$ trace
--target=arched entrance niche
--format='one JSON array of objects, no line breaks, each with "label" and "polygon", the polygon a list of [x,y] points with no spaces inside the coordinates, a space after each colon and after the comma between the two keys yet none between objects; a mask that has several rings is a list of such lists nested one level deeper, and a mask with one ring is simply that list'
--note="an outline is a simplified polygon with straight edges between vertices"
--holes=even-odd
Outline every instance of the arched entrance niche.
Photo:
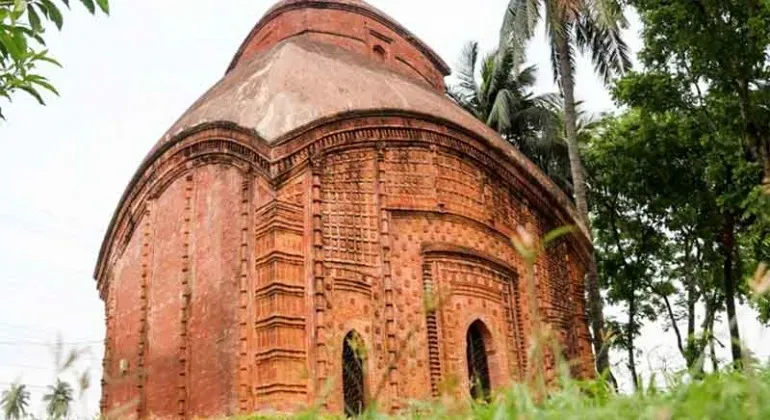
[{"label": "arched entrance niche", "polygon": [[364,361],[362,355],[366,353],[363,348],[364,342],[360,335],[354,329],[345,336],[343,343],[342,360],[342,379],[343,391],[344,411],[346,416],[351,417],[357,416],[363,413],[366,404],[365,395]]},{"label": "arched entrance niche", "polygon": [[476,320],[469,326],[466,336],[466,358],[469,383],[469,390],[471,397],[475,400],[489,400],[491,391],[491,387],[488,352],[491,347],[491,335],[485,324],[480,320]]}]

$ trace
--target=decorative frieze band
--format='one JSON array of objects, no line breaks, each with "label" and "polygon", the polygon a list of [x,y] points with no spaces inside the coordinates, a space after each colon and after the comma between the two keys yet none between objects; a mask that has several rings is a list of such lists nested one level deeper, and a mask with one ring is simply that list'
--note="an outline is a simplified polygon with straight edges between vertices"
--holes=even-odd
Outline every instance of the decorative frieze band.
[{"label": "decorative frieze band", "polygon": [[[476,166],[502,178],[514,193],[523,195],[538,206],[543,214],[557,213],[562,225],[575,224],[574,209],[567,209],[568,201],[543,174],[535,173],[531,163],[526,167],[520,166],[462,129],[450,127],[450,123],[426,115],[400,115],[372,117],[365,115],[347,118],[339,117],[312,128],[291,133],[295,138],[280,140],[271,147],[252,146],[257,140],[244,129],[236,129],[230,124],[218,123],[205,125],[189,132],[158,150],[143,163],[126,191],[108,231],[100,256],[95,276],[99,282],[105,269],[115,261],[114,251],[120,252],[120,240],[115,249],[112,238],[130,237],[130,232],[141,214],[141,206],[149,194],[157,194],[190,167],[203,164],[222,163],[238,166],[245,171],[252,170],[272,183],[281,182],[298,167],[308,164],[311,156],[334,149],[372,146],[385,140],[392,147],[419,145],[450,150],[476,162]],[[584,238],[578,247],[586,256],[591,242]]]}]

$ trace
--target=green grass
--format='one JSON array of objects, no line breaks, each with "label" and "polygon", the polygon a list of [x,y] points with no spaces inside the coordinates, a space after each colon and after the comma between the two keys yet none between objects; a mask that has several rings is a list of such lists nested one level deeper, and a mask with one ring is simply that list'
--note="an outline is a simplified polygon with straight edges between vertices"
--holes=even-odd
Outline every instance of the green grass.
[{"label": "green grass", "polygon": [[[581,382],[566,380],[560,390],[552,392],[545,401],[537,402],[525,386],[515,386],[504,392],[498,393],[490,404],[460,402],[450,399],[428,402],[412,402],[404,412],[394,415],[385,415],[373,410],[364,414],[363,419],[483,419],[498,420],[514,418],[537,419],[652,419],[656,420],[675,419],[770,419],[770,369],[756,369],[745,372],[726,372],[709,375],[699,381],[685,383],[677,376],[669,377],[667,391],[660,391],[653,387],[631,395],[614,394],[599,381]],[[239,420],[255,420],[285,418],[305,419],[322,417],[333,419],[342,417],[320,415],[320,411],[312,410],[292,417],[268,416],[254,416],[240,417]]]}]

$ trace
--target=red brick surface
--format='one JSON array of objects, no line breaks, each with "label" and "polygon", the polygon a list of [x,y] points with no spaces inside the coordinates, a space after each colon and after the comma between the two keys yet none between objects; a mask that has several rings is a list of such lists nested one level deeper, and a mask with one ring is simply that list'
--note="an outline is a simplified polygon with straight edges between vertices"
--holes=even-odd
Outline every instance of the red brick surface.
[{"label": "red brick surface", "polygon": [[[413,112],[389,110],[350,111],[294,131],[268,145],[252,132],[226,121],[202,124],[178,134],[148,156],[126,191],[108,231],[95,275],[107,313],[102,410],[120,417],[161,418],[211,417],[258,411],[292,412],[316,403],[333,412],[342,412],[342,340],[353,329],[361,336],[367,354],[364,361],[367,402],[395,411],[408,400],[436,397],[450,382],[458,385],[447,391],[466,398],[469,385],[464,343],[469,326],[479,319],[484,325],[484,339],[493,390],[521,378],[526,369],[532,322],[522,261],[509,241],[518,225],[540,235],[565,224],[574,224],[571,209],[550,181],[482,136],[453,122]],[[589,376],[593,372],[584,302],[583,277],[589,241],[579,232],[550,248],[535,264],[536,298],[542,318],[558,334],[578,376]],[[288,19],[281,27],[328,25],[328,31],[341,31],[336,22],[354,32],[375,24],[343,9],[311,8],[312,1],[296,0],[290,4],[308,3],[308,10],[294,8],[274,19]],[[406,48],[439,76],[441,69],[412,43],[401,40]],[[254,36],[244,48],[270,48],[269,42]]]},{"label": "red brick surface", "polygon": [[320,1],[322,7],[307,7],[306,1],[283,1],[274,7],[254,29],[242,46],[232,64],[231,68],[259,53],[269,49],[279,42],[298,36],[307,35],[315,42],[331,44],[366,57],[402,74],[441,91],[445,88],[443,77],[448,73],[447,65],[423,44],[390,18],[362,2],[342,1]]}]

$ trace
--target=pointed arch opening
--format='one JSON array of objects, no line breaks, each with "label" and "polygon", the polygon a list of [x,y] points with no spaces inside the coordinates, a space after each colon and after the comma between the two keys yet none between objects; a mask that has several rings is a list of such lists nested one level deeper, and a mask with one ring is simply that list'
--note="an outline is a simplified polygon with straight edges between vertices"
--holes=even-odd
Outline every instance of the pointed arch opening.
[{"label": "pointed arch opening", "polygon": [[346,416],[353,417],[363,414],[365,405],[364,353],[365,355],[364,341],[358,333],[353,330],[348,333],[343,341],[342,362],[342,382],[343,388],[344,410]]},{"label": "pointed arch opening", "polygon": [[477,320],[470,325],[466,335],[466,354],[470,388],[470,394],[473,399],[489,401],[491,389],[490,382],[489,363],[487,351],[491,344],[489,341],[490,335],[486,326],[481,320]]}]

